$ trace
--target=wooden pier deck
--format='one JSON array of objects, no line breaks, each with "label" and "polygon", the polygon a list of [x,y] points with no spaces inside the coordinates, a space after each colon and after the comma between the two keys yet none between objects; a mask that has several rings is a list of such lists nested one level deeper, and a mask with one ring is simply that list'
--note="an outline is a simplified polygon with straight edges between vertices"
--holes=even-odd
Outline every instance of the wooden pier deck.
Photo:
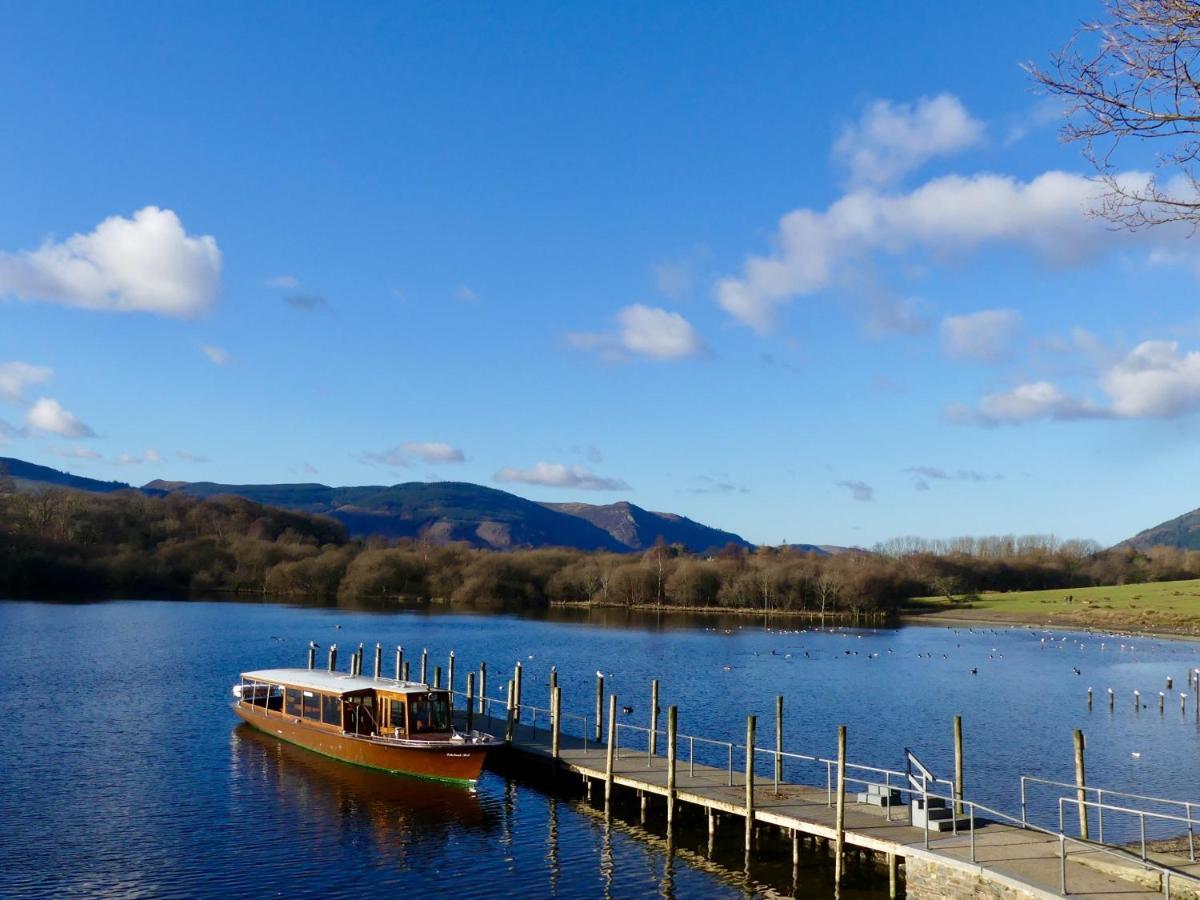
[{"label": "wooden pier deck", "polygon": [[[958,834],[929,832],[909,824],[908,806],[893,806],[889,817],[887,808],[857,803],[848,792],[844,816],[844,845],[880,854],[887,860],[904,863],[909,898],[972,896],[983,886],[988,897],[1063,897],[1060,840],[1056,835],[978,818],[974,832],[974,852],[970,831],[960,827]],[[836,810],[827,787],[783,783],[776,792],[773,775],[754,777],[753,821],[756,827],[773,826],[792,837],[794,860],[802,837],[828,841],[831,848],[837,836]],[[1066,841],[1065,850],[1068,893],[1073,897],[1137,900],[1164,897],[1161,875],[1132,859],[1121,859],[1109,850]],[[514,727],[509,752],[559,772],[575,773],[603,792],[607,779],[608,746],[560,732],[557,760],[549,728],[522,722]],[[732,817],[744,829],[746,812],[746,776],[743,771],[677,761],[675,794],[678,807],[695,806],[709,816],[710,835],[715,815],[728,827]],[[659,754],[651,755],[646,748],[621,747],[614,752],[612,786],[665,800],[668,795],[668,760]],[[1184,874],[1200,877],[1200,863],[1160,855],[1157,861]],[[1171,883],[1171,897],[1199,897],[1196,883],[1177,876]],[[506,723],[494,718],[491,722],[503,734]],[[476,717],[475,725],[487,727],[488,718]]]}]

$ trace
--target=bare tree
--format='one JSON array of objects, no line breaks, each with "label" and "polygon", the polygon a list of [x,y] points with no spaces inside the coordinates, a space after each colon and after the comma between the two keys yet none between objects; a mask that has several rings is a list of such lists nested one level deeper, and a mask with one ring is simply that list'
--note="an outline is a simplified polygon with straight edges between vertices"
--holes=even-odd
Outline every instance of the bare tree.
[{"label": "bare tree", "polygon": [[[1047,91],[1067,99],[1067,120],[1061,132],[1065,140],[1082,142],[1105,190],[1095,214],[1129,230],[1178,221],[1200,227],[1200,184],[1194,169],[1200,150],[1200,77],[1191,72],[1200,65],[1200,4],[1193,0],[1105,0],[1106,20],[1083,24],[1045,70],[1030,62],[1023,67]],[[1160,140],[1158,173],[1147,179],[1122,177],[1113,166],[1114,153],[1125,138]]]}]

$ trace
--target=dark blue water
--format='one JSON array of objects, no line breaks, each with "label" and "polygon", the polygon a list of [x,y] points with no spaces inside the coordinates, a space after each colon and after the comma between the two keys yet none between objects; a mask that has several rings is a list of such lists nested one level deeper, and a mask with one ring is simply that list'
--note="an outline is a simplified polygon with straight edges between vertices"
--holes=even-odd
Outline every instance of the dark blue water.
[{"label": "dark blue water", "polygon": [[[850,761],[900,769],[908,746],[940,775],[951,775],[953,714],[965,717],[967,797],[1017,814],[1019,773],[1072,780],[1072,728],[1086,731],[1089,782],[1192,800],[1199,730],[1191,700],[1182,716],[1177,695],[1200,656],[1194,643],[1009,629],[972,631],[914,627],[874,632],[784,632],[751,622],[607,615],[595,622],[308,608],[263,604],[135,601],[87,605],[0,602],[0,694],[7,702],[0,773],[0,896],[299,896],[413,890],[476,896],[510,893],[561,897],[737,896],[772,892],[832,897],[824,860],[811,859],[795,874],[782,849],[769,848],[747,875],[737,855],[718,848],[714,863],[704,860],[704,840],[684,830],[672,857],[653,821],[645,831],[619,817],[610,828],[580,797],[489,771],[474,792],[364,772],[273,741],[240,726],[228,707],[230,686],[243,669],[304,665],[306,642],[340,643],[343,665],[357,642],[385,644],[385,669],[400,643],[415,667],[422,647],[430,649],[430,669],[456,650],[458,687],[482,659],[488,662],[491,695],[498,696],[517,659],[524,663],[524,701],[545,707],[550,666],[557,664],[565,711],[592,714],[597,669],[607,672],[607,687],[635,711],[622,721],[645,725],[651,678],[661,679],[661,706],[679,705],[681,732],[741,741],[747,712],[759,715],[760,744],[773,745],[774,697],[785,695],[785,748],[811,754],[833,754],[836,724],[848,725]],[[848,896],[870,896],[880,889],[869,872],[858,872]],[[1040,822],[1057,821],[1048,792],[1034,798]],[[824,770],[795,765],[787,775],[824,784]],[[1156,696],[1170,674],[1177,682],[1160,717]],[[1134,712],[1130,693],[1136,687],[1150,707]],[[1107,687],[1117,690],[1116,710],[1107,710]],[[1090,684],[1097,698],[1090,714],[1084,696]]]}]

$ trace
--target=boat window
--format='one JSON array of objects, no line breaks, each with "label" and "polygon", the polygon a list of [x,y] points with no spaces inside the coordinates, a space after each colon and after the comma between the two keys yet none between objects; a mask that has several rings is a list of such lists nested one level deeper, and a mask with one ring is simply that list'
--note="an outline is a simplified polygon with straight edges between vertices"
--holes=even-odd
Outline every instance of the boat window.
[{"label": "boat window", "polygon": [[326,695],[322,695],[322,710],[321,719],[323,723],[331,725],[342,726],[341,703],[338,697]]},{"label": "boat window", "polygon": [[449,721],[448,704],[445,696],[428,695],[424,698],[412,701],[409,705],[411,726],[414,733],[431,732],[443,732],[449,730]]},{"label": "boat window", "polygon": [[285,710],[288,715],[299,717],[301,715],[302,701],[301,691],[294,688],[287,688],[285,699]]},{"label": "boat window", "polygon": [[306,718],[319,720],[321,715],[320,706],[320,696],[308,691],[303,691],[303,716]]},{"label": "boat window", "polygon": [[390,706],[389,719],[391,727],[398,729],[402,732],[406,730],[404,702],[395,698],[389,701]]}]

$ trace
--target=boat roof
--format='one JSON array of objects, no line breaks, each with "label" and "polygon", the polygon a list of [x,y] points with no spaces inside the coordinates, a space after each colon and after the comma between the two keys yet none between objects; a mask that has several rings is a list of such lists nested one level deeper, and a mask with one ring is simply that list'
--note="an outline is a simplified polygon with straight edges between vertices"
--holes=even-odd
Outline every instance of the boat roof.
[{"label": "boat roof", "polygon": [[270,669],[243,672],[242,677],[248,680],[290,686],[333,694],[344,695],[370,690],[382,690],[399,693],[426,693],[432,690],[429,686],[416,682],[365,676],[354,676],[347,673],[315,669],[295,668],[291,669]]}]

